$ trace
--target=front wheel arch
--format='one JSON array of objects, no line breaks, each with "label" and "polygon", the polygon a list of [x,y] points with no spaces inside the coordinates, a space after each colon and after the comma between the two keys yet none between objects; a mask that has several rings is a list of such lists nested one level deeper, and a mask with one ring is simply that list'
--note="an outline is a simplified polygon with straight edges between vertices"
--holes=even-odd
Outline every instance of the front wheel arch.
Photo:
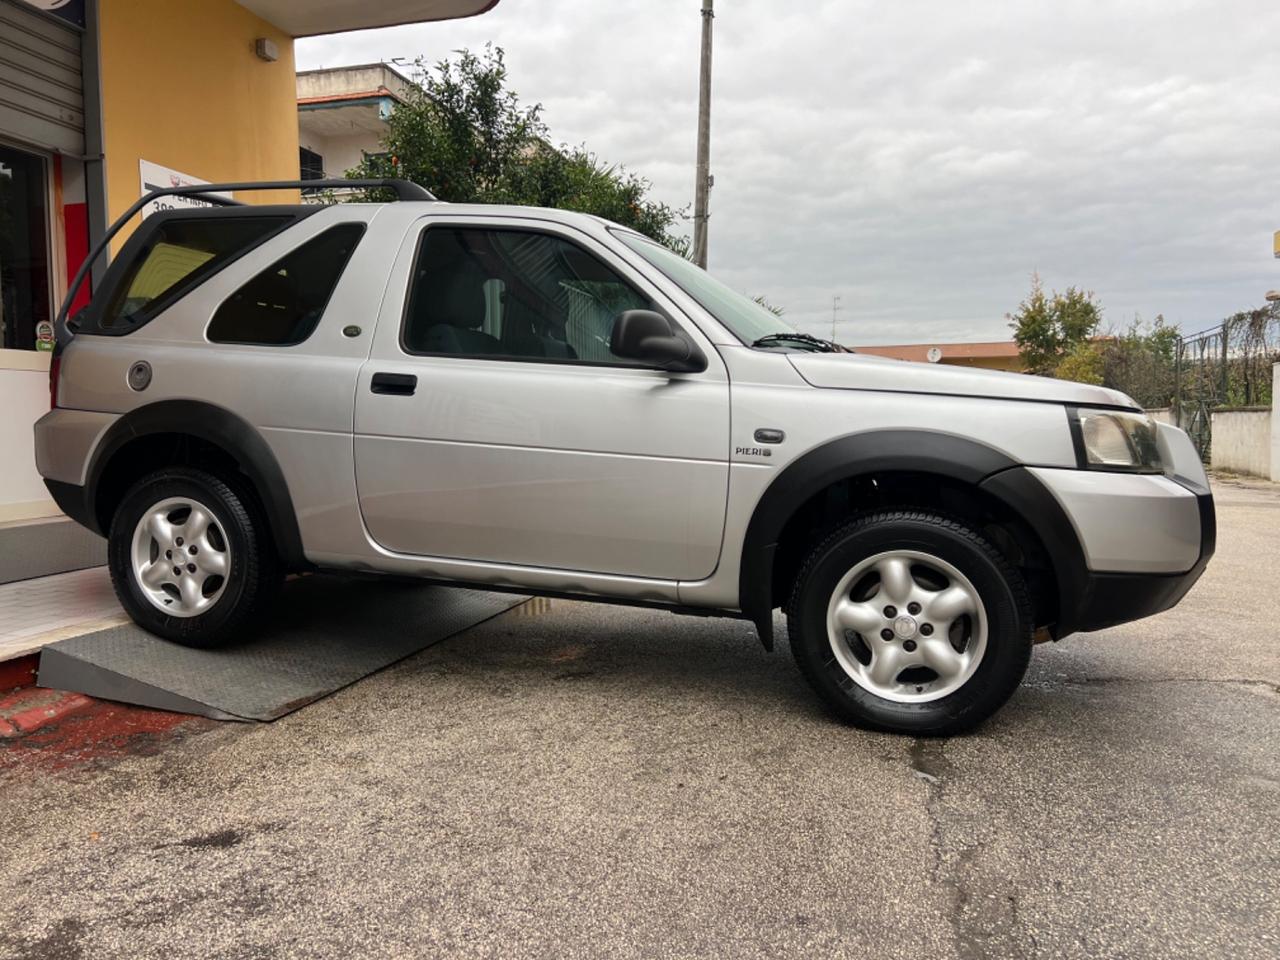
[{"label": "front wheel arch", "polygon": [[[740,563],[739,607],[755,624],[766,650],[773,648],[772,611],[788,598],[791,575],[814,537],[822,537],[835,524],[871,510],[897,506],[938,509],[963,515],[956,501],[995,511],[1021,549],[1038,552],[1047,568],[1036,598],[1041,621],[1059,638],[1075,630],[1071,613],[1086,590],[1087,568],[1079,539],[1057,500],[1029,471],[1001,451],[971,439],[926,430],[869,431],[838,438],[801,456],[780,472],[757,503],[746,531]],[[792,544],[799,534],[801,541],[798,551]],[[867,489],[879,491],[868,498]]]}]

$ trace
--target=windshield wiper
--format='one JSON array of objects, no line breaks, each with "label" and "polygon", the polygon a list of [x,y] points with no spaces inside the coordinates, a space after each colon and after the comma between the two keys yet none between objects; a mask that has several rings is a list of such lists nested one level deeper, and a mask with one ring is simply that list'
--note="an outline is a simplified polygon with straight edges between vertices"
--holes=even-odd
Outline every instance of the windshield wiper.
[{"label": "windshield wiper", "polygon": [[752,347],[766,346],[775,343],[794,342],[812,346],[819,352],[846,352],[845,348],[831,341],[819,338],[812,335],[800,332],[779,332],[760,337],[751,344]]}]

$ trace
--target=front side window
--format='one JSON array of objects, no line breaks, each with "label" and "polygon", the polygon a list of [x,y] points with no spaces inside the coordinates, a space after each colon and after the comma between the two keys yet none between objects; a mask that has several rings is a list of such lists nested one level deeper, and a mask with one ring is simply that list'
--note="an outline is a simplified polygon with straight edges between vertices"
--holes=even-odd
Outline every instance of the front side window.
[{"label": "front side window", "polygon": [[284,217],[238,217],[170,219],[158,227],[126,273],[101,318],[101,325],[106,328],[134,325],[148,318],[189,289],[221,268],[289,221]]},{"label": "front side window", "polygon": [[628,309],[655,309],[655,305],[602,262],[573,243],[548,234],[522,230],[432,226],[425,230],[415,263],[405,321],[403,343],[409,353],[632,365],[633,361],[614,356],[608,345],[614,317]]},{"label": "front side window", "polygon": [[300,343],[312,335],[349,258],[365,229],[363,223],[348,223],[332,227],[305,242],[247,282],[217,309],[207,331],[208,340],[216,342],[283,346]]}]

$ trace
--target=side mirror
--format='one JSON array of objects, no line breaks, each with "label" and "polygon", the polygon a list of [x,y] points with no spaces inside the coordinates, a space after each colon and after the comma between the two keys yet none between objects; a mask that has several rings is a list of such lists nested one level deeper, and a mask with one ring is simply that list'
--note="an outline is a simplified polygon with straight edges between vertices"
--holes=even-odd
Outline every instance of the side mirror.
[{"label": "side mirror", "polygon": [[621,313],[613,320],[610,339],[610,349],[616,356],[673,372],[701,372],[707,368],[706,357],[688,338],[676,330],[664,315],[648,310],[629,310]]}]

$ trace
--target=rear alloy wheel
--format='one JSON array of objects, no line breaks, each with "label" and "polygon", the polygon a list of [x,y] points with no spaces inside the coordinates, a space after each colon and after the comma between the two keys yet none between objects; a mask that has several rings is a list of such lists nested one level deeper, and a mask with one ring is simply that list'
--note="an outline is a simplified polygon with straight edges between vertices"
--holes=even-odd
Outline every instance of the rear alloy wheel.
[{"label": "rear alloy wheel", "polygon": [[133,575],[145,598],[160,611],[174,617],[193,617],[213,608],[225,592],[233,555],[217,512],[192,497],[170,497],[152,506],[136,523],[132,545]]},{"label": "rear alloy wheel", "polygon": [[840,716],[860,725],[888,731],[924,735],[950,734],[972,727],[993,714],[1015,690],[1028,665],[1032,640],[1030,605],[1021,576],[981,535],[958,521],[924,512],[894,511],[860,518],[842,527],[813,550],[798,577],[787,611],[792,651],[809,683]]},{"label": "rear alloy wheel", "polygon": [[143,478],[125,496],[112,520],[108,546],[109,565],[117,597],[135,622],[152,633],[187,646],[214,647],[241,637],[274,592],[279,576],[271,539],[254,501],[213,474],[197,469],[183,467],[160,470]]}]

